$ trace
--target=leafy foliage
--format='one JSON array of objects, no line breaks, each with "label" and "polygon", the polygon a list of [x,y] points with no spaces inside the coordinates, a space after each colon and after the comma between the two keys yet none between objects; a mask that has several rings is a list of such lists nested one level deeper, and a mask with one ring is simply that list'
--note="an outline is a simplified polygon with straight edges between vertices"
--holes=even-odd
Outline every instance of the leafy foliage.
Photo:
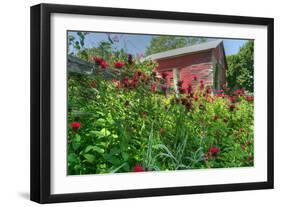
[{"label": "leafy foliage", "polygon": [[228,66],[227,73],[227,78],[228,86],[231,88],[244,88],[252,93],[254,89],[254,41],[250,40],[245,44],[245,45],[241,47],[238,54],[227,56],[227,62]]},{"label": "leafy foliage", "polygon": [[145,53],[146,55],[150,55],[156,53],[163,52],[169,50],[178,48],[192,45],[204,42],[206,41],[206,38],[198,37],[188,37],[168,36],[155,36],[157,37],[153,37],[151,41],[149,46],[146,49]]}]

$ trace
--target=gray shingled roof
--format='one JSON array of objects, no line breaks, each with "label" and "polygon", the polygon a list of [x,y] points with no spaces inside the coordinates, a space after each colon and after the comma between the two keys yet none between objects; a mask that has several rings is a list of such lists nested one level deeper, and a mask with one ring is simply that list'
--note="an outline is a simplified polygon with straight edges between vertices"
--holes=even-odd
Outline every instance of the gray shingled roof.
[{"label": "gray shingled roof", "polygon": [[193,53],[201,51],[209,50],[217,47],[222,41],[223,40],[213,40],[215,41],[211,41],[203,43],[190,46],[176,49],[170,50],[163,52],[158,53],[150,55],[144,58],[144,60],[150,59],[153,60],[161,59],[170,57],[177,56],[185,54]]}]

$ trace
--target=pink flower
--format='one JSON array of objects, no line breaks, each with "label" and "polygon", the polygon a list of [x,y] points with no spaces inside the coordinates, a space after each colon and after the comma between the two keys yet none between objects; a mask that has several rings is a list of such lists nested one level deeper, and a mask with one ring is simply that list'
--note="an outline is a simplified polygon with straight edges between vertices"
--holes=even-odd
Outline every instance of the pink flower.
[{"label": "pink flower", "polygon": [[168,90],[167,86],[161,85],[161,90],[164,91],[162,92],[166,94],[167,92],[167,88]]},{"label": "pink flower", "polygon": [[198,78],[195,74],[192,78],[192,80],[197,81]]},{"label": "pink flower", "polygon": [[156,83],[152,83],[151,86],[151,90],[152,92],[156,92],[157,91],[157,87]]},{"label": "pink flower", "polygon": [[177,85],[179,88],[182,87],[183,83],[183,81],[179,81],[178,80]]},{"label": "pink flower", "polygon": [[236,98],[234,97],[229,97],[229,101],[232,103],[236,103]]},{"label": "pink flower", "polygon": [[186,93],[186,89],[182,88],[179,88],[179,93],[181,94],[185,94]]},{"label": "pink flower", "polygon": [[98,65],[100,65],[101,62],[104,61],[103,58],[95,56],[91,58],[92,61],[96,61],[94,62]]},{"label": "pink flower", "polygon": [[157,72],[155,71],[154,70],[151,74],[151,76],[155,77],[156,75],[157,77]]},{"label": "pink flower", "polygon": [[218,94],[216,95],[217,97],[226,98],[227,96],[228,95],[221,93],[223,94]]},{"label": "pink flower", "polygon": [[125,63],[121,61],[116,61],[118,62],[114,62],[114,64],[115,68],[121,69],[119,68],[122,68],[125,64]]},{"label": "pink flower", "polygon": [[141,70],[137,70],[136,74],[138,75],[136,76],[140,76],[138,77],[142,76],[142,71]]},{"label": "pink flower", "polygon": [[190,94],[192,93],[192,85],[190,83],[187,88],[187,93]]},{"label": "pink flower", "polygon": [[206,93],[209,94],[213,91],[212,90],[209,86],[206,90]]},{"label": "pink flower", "polygon": [[123,85],[124,83],[125,87],[128,87],[129,85],[129,78],[126,76],[123,80]]},{"label": "pink flower", "polygon": [[229,107],[230,112],[231,111],[234,111],[235,107],[236,108],[235,104],[231,104]]},{"label": "pink flower", "polygon": [[95,61],[96,64],[100,66],[100,67],[104,69],[107,68],[108,64],[107,63],[103,58],[94,56],[94,57],[91,58],[92,61]]},{"label": "pink flower", "polygon": [[106,69],[108,66],[107,62],[104,60],[103,59],[100,63],[100,67],[104,69]]},{"label": "pink flower", "polygon": [[168,75],[168,73],[166,72],[164,72],[161,74],[163,79],[166,79]]},{"label": "pink flower", "polygon": [[74,131],[77,131],[81,126],[80,122],[73,122],[72,121],[71,126]]},{"label": "pink flower", "polygon": [[246,96],[246,100],[249,102],[253,102],[254,101],[254,97],[252,96]]},{"label": "pink flower", "polygon": [[137,86],[138,82],[138,76],[134,75],[133,77],[129,82],[131,87],[135,88]]},{"label": "pink flower", "polygon": [[208,152],[211,156],[215,156],[216,155],[220,152],[220,149],[217,147],[214,146],[210,148]]},{"label": "pink flower", "polygon": [[145,171],[143,167],[141,165],[137,164],[133,167],[133,172],[144,172]]},{"label": "pink flower", "polygon": [[234,94],[237,95],[242,95],[246,92],[245,91],[244,89],[239,89],[235,91]]},{"label": "pink flower", "polygon": [[200,90],[203,90],[204,88],[204,84],[203,80],[200,80]]}]

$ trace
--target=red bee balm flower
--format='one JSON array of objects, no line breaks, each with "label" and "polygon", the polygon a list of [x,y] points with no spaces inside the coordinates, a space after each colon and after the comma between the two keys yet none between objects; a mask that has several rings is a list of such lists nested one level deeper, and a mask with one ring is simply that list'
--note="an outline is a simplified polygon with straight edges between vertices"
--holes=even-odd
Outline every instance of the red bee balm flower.
[{"label": "red bee balm flower", "polygon": [[195,75],[191,78],[195,81],[197,81],[198,77]]},{"label": "red bee balm flower", "polygon": [[164,72],[161,74],[163,79],[166,79],[168,75],[168,73]]},{"label": "red bee balm flower", "polygon": [[107,62],[104,60],[103,59],[100,63],[101,68],[106,69],[108,66]]},{"label": "red bee balm flower", "polygon": [[200,80],[200,90],[203,90],[204,88],[204,81],[202,80]]},{"label": "red bee balm flower", "polygon": [[133,172],[144,172],[145,171],[143,167],[141,165],[137,164],[136,164],[133,169]]},{"label": "red bee balm flower", "polygon": [[246,100],[249,102],[253,102],[254,98],[253,96],[246,96]]},{"label": "red bee balm flower", "polygon": [[123,80],[123,85],[124,83],[125,87],[128,87],[129,85],[129,78],[126,76]]},{"label": "red bee balm flower", "polygon": [[118,62],[114,62],[114,67],[119,69],[123,67],[125,64],[125,63],[121,61],[116,61]]},{"label": "red bee balm flower", "polygon": [[71,126],[74,131],[77,131],[81,126],[80,122],[73,122],[72,121]]},{"label": "red bee balm flower", "polygon": [[183,81],[178,81],[177,84],[177,86],[181,88],[183,84]]},{"label": "red bee balm flower", "polygon": [[186,93],[186,89],[182,88],[179,88],[179,93],[181,94],[185,94]]},{"label": "red bee balm flower", "polygon": [[213,91],[212,90],[209,86],[206,90],[206,93],[209,94]]},{"label": "red bee balm flower", "polygon": [[234,97],[229,97],[229,100],[231,103],[235,103],[236,102],[236,98]]},{"label": "red bee balm flower", "polygon": [[187,93],[190,94],[192,93],[192,85],[190,83],[187,88]]},{"label": "red bee balm flower", "polygon": [[142,71],[141,70],[137,70],[136,74],[138,75],[136,76],[140,76],[138,77],[142,76]]},{"label": "red bee balm flower", "polygon": [[98,65],[100,65],[103,60],[104,62],[103,58],[99,57],[95,57],[97,56],[93,57],[92,56],[92,61],[96,61],[94,62]]},{"label": "red bee balm flower", "polygon": [[167,86],[163,86],[162,84],[161,89],[163,92],[164,93],[166,94],[167,92],[167,88],[168,90]]},{"label": "red bee balm flower", "polygon": [[231,111],[235,111],[233,110],[237,107],[233,104],[232,103],[229,107],[230,112]]},{"label": "red bee balm flower", "polygon": [[213,156],[217,155],[220,151],[221,150],[217,147],[214,146],[210,148],[209,151],[208,151],[211,156]]},{"label": "red bee balm flower", "polygon": [[152,83],[151,86],[151,91],[155,93],[157,90],[157,85],[154,83]]}]

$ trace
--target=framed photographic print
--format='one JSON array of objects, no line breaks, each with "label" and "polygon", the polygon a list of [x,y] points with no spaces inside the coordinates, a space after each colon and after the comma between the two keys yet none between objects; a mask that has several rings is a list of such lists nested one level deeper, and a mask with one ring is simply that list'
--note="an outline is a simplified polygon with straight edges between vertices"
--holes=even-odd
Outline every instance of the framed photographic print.
[{"label": "framed photographic print", "polygon": [[273,19],[269,18],[233,16],[126,9],[46,4],[31,6],[31,200],[42,203],[94,200],[217,192],[273,188]]}]

